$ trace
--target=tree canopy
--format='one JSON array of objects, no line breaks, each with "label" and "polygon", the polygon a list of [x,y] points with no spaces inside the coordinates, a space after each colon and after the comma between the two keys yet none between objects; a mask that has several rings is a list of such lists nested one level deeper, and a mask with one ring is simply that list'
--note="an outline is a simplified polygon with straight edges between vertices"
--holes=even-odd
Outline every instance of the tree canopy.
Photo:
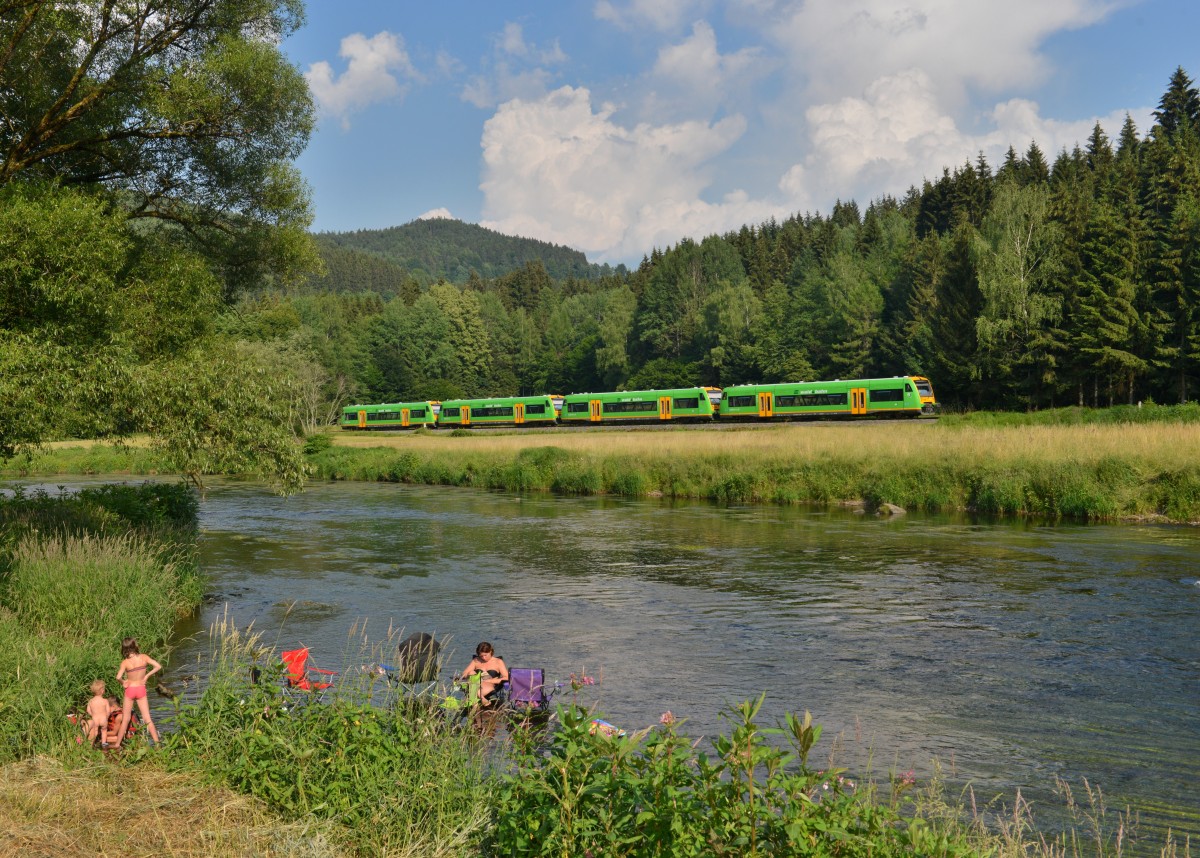
[{"label": "tree canopy", "polygon": [[[310,221],[308,193],[291,161],[305,147],[313,125],[313,106],[305,81],[278,50],[278,43],[302,22],[300,0],[0,0],[0,329],[5,333],[0,348],[0,454],[51,436],[75,431],[98,435],[149,431],[179,452],[178,466],[197,474],[204,469],[184,451],[233,444],[227,421],[248,420],[253,403],[212,414],[193,446],[169,442],[175,431],[195,431],[195,415],[168,406],[184,378],[195,380],[214,354],[237,354],[218,342],[212,319],[221,304],[249,285],[295,282],[319,264],[307,228]],[[280,467],[290,452],[260,447],[262,471],[296,484],[296,463]]]}]

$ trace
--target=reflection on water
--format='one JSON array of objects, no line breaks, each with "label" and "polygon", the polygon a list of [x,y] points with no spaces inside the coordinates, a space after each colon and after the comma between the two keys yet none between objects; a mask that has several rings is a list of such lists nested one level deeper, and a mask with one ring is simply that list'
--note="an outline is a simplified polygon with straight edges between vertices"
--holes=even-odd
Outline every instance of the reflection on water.
[{"label": "reflection on water", "polygon": [[[350,625],[365,618],[381,638],[389,624],[451,638],[451,666],[461,670],[477,640],[489,639],[511,666],[545,667],[548,678],[603,671],[600,702],[610,721],[632,729],[654,723],[665,709],[686,718],[693,736],[721,729],[721,707],[767,692],[767,718],[808,708],[830,736],[844,734],[842,766],[928,770],[934,758],[950,770],[954,784],[971,782],[982,800],[1021,791],[1046,806],[1055,776],[1102,785],[1111,808],[1141,808],[1142,829],[1200,835],[1200,642],[1200,587],[1196,584],[1200,531],[1186,528],[988,524],[912,515],[889,521],[841,512],[600,499],[526,498],[464,490],[359,484],[319,485],[286,500],[253,486],[230,484],[212,489],[202,506],[202,561],[217,599],[195,627],[202,630],[227,605],[239,626],[252,621],[271,643],[307,643],[326,665],[344,657]],[[207,646],[199,639],[174,657],[178,668]]]}]

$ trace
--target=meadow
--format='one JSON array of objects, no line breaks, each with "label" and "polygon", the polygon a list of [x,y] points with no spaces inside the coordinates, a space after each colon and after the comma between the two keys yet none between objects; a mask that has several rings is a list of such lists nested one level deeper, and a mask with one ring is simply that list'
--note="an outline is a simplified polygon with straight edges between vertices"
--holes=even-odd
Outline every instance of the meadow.
[{"label": "meadow", "polygon": [[1200,423],[1186,422],[991,425],[948,420],[845,423],[793,423],[760,427],[641,430],[440,433],[421,430],[406,434],[337,434],[310,456],[316,478],[444,484],[501,490],[703,499],[740,503],[861,504],[872,510],[886,508],[1105,521],[1126,519],[1200,522]]}]

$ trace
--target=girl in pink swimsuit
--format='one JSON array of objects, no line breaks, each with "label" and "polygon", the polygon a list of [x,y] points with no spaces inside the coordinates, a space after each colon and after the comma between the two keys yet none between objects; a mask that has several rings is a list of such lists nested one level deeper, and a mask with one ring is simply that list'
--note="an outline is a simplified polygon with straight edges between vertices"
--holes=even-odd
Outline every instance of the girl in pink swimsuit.
[{"label": "girl in pink swimsuit", "polygon": [[124,686],[124,700],[121,720],[116,735],[116,743],[109,746],[119,748],[131,717],[133,705],[136,700],[142,721],[146,724],[154,744],[159,743],[159,737],[150,715],[146,691],[148,677],[161,670],[161,665],[147,655],[141,654],[135,638],[125,638],[122,643],[121,652],[123,659],[119,667],[116,678]]}]

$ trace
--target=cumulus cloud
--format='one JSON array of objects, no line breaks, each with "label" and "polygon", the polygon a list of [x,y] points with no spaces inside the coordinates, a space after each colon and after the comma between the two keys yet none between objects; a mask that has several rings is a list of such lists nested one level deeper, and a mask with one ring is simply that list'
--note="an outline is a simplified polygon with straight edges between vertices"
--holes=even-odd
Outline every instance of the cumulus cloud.
[{"label": "cumulus cloud", "polygon": [[[347,61],[346,70],[336,77],[330,62],[322,61],[312,64],[305,74],[321,114],[339,119],[344,130],[350,128],[349,116],[377,102],[404,96],[411,82],[421,80],[420,75],[410,61],[401,36],[384,30],[369,38],[359,32],[342,38],[338,55]],[[398,73],[404,80],[404,84],[397,77]]]},{"label": "cumulus cloud", "polygon": [[768,72],[775,64],[766,60],[760,47],[749,47],[727,54],[720,53],[714,28],[706,20],[693,23],[692,34],[681,42],[668,45],[661,49],[650,75],[654,90],[645,111],[650,115],[662,116],[686,111],[694,115],[710,116],[721,105],[741,101],[737,96],[746,94],[749,86]]},{"label": "cumulus cloud", "polygon": [[545,94],[554,85],[555,75],[551,68],[566,63],[567,57],[556,40],[548,46],[538,46],[527,41],[522,26],[509,21],[493,41],[493,54],[482,61],[483,73],[471,77],[461,90],[462,99],[480,108],[494,107],[503,102],[514,98],[535,99]]},{"label": "cumulus cloud", "polygon": [[713,160],[741,138],[746,126],[743,117],[731,116],[714,123],[701,121],[625,126],[613,121],[614,105],[593,106],[589,90],[564,86],[535,101],[515,100],[505,103],[485,125],[483,139],[484,179],[484,225],[505,232],[538,237],[582,249],[595,259],[619,261],[640,256],[651,247],[673,244],[686,235],[701,235],[736,226],[761,212],[743,193],[733,192],[714,204],[701,199],[711,180],[707,171]]},{"label": "cumulus cloud", "polygon": [[[527,43],[520,28],[510,24],[496,40],[497,74],[476,103],[500,105],[483,130],[484,219],[493,228],[568,244],[606,261],[634,261],[650,249],[801,211],[828,210],[836,198],[867,200],[896,193],[984,155],[996,167],[1010,144],[1022,153],[1035,140],[1049,160],[1087,138],[1096,119],[1115,138],[1126,110],[1101,117],[1058,119],[1045,116],[1028,94],[1054,72],[1042,46],[1051,34],[1095,24],[1126,0],[977,0],[730,0],[726,7],[748,47],[722,54],[715,26],[701,17],[709,0],[597,0],[595,18],[626,28],[671,34],[637,84],[622,95],[637,106],[602,103],[584,86],[552,88],[543,53]],[[1130,109],[1140,128],[1147,128],[1149,109]]]},{"label": "cumulus cloud", "polygon": [[440,207],[428,211],[418,216],[415,220],[450,219],[455,219],[454,215],[445,207]]}]

